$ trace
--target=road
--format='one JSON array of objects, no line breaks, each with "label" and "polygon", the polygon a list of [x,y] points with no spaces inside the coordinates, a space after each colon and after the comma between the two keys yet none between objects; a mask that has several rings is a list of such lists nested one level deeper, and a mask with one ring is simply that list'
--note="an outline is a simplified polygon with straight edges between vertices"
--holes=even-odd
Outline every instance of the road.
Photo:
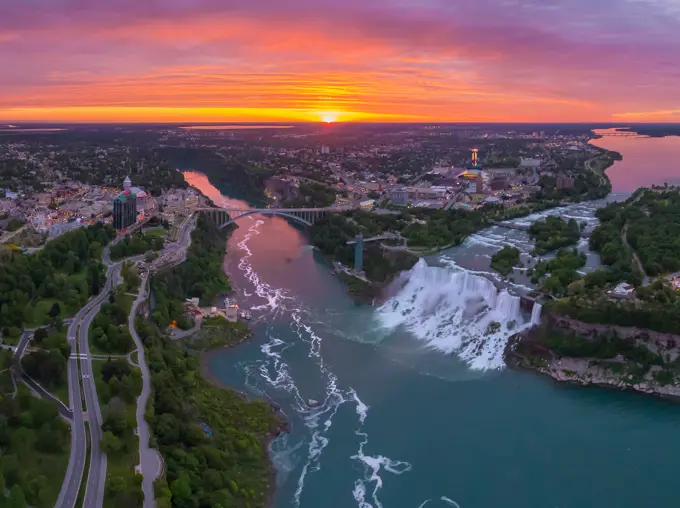
[{"label": "road", "polygon": [[603,173],[596,170],[592,167],[592,163],[597,160],[599,160],[599,156],[594,158],[590,159],[585,162],[585,168],[590,171],[598,177],[600,181],[600,186],[605,186],[607,183],[606,179]]},{"label": "road", "polygon": [[45,399],[54,401],[61,416],[69,420],[73,417],[71,410],[66,406],[56,397],[49,392],[24,372],[21,364],[21,360],[25,353],[31,338],[35,329],[25,329],[22,333],[18,345],[14,349],[12,373],[14,378],[22,380],[37,395]]},{"label": "road", "polygon": [[92,366],[92,361],[90,356],[88,335],[91,323],[100,310],[102,304],[112,290],[119,281],[121,264],[117,263],[108,267],[106,284],[103,290],[94,301],[80,325],[79,332],[77,336],[79,353],[86,357],[80,359],[80,363],[83,385],[83,389],[87,412],[90,432],[90,467],[87,480],[83,508],[97,508],[103,505],[105,481],[106,477],[106,455],[100,451],[100,442],[103,434],[101,428],[103,421],[100,408]]},{"label": "road", "polygon": [[6,243],[15,236],[18,235],[31,225],[27,223],[16,230],[15,230],[15,231],[4,234],[0,239],[0,243]]},{"label": "road", "polygon": [[[83,379],[90,431],[91,455],[84,508],[102,506],[106,464],[106,456],[99,451],[99,440],[101,436],[101,417],[89,354],[88,333],[89,325],[112,288],[113,279],[117,278],[120,268],[119,264],[108,266],[106,282],[101,292],[80,309],[69,325],[67,338],[74,351],[77,342],[80,355],[71,357],[67,363],[69,402],[73,414],[70,457],[65,477],[55,508],[71,508],[75,506],[83,475],[87,448],[84,421],[85,415],[82,409],[82,397],[80,385],[80,374],[90,376]],[[81,355],[85,355],[88,359],[81,359]]]},{"label": "road", "polygon": [[[69,325],[68,339],[75,353],[76,342],[78,346],[78,354],[72,355],[67,364],[69,397],[72,414],[72,441],[68,467],[55,508],[74,508],[83,477],[87,447],[84,423],[86,414],[90,430],[90,462],[83,504],[83,508],[99,508],[103,504],[106,473],[106,456],[100,448],[102,417],[96,390],[92,367],[92,356],[89,349],[88,332],[91,323],[112,289],[120,283],[122,262],[111,262],[108,245],[104,250],[102,260],[107,267],[106,282],[100,293],[80,309]],[[191,216],[183,224],[177,241],[165,248],[170,251],[165,262],[178,263],[186,259],[186,252],[191,240],[190,234],[195,224],[195,217]],[[140,438],[140,459],[143,453],[145,458],[142,463],[143,472],[149,471],[149,479],[154,475],[150,452],[142,452],[142,442],[148,450],[148,431],[142,410],[141,415],[147,435],[146,441]],[[143,346],[138,345],[139,362],[148,376],[148,369],[144,361]],[[145,502],[145,506],[155,506],[151,479],[151,487],[150,494],[146,497],[152,505]],[[127,261],[140,262],[144,256],[135,256]],[[150,393],[150,379],[147,379],[146,400]],[[152,267],[163,263],[160,258],[152,262]],[[140,297],[135,302],[134,311],[144,298]],[[85,401],[86,413],[82,409],[83,393]],[[160,455],[156,455],[157,463],[160,467]],[[82,394],[80,386],[81,375],[83,387]],[[144,394],[144,381],[143,388],[141,398]],[[146,292],[145,288],[139,292]]]},{"label": "road", "polygon": [[161,457],[157,450],[149,447],[149,440],[150,434],[148,424],[145,418],[146,406],[151,393],[151,376],[145,360],[145,354],[144,345],[135,328],[135,318],[140,303],[146,299],[148,289],[147,284],[148,280],[146,276],[142,278],[138,297],[132,305],[128,320],[128,328],[137,347],[138,364],[142,374],[142,389],[137,401],[136,415],[137,423],[137,434],[139,438],[139,448],[140,462],[136,469],[143,475],[142,488],[144,495],[144,508],[152,508],[156,507],[153,483],[160,474],[162,466]]}]

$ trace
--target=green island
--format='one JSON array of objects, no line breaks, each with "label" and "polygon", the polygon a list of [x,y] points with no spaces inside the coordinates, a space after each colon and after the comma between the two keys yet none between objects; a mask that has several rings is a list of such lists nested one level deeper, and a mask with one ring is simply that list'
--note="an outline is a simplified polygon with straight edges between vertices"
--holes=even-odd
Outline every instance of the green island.
[{"label": "green island", "polygon": [[564,296],[568,293],[574,293],[580,291],[584,283],[581,274],[577,271],[585,265],[587,258],[585,253],[580,252],[576,249],[560,249],[552,259],[538,261],[533,268],[527,269],[527,275],[531,277],[531,282],[539,285],[542,291],[555,296]]},{"label": "green island", "polygon": [[559,217],[551,216],[543,220],[534,223],[529,227],[529,232],[535,242],[535,252],[540,255],[546,254],[552,251],[578,243],[581,233],[579,224],[573,219],[566,221]]},{"label": "green island", "polygon": [[147,412],[147,419],[153,431],[152,444],[160,449],[165,463],[164,475],[156,481],[156,502],[158,507],[264,507],[269,505],[273,496],[274,482],[267,449],[268,439],[280,431],[281,423],[272,408],[265,402],[248,400],[244,395],[211,382],[205,369],[200,368],[207,348],[236,345],[251,336],[247,326],[218,319],[205,319],[198,337],[172,341],[164,332],[171,320],[180,318],[185,298],[196,297],[209,304],[220,294],[230,292],[230,287],[222,268],[225,245],[225,232],[218,230],[210,220],[201,218],[198,222],[186,260],[183,264],[153,276],[150,284],[157,304],[150,321],[138,320],[136,327],[144,343],[152,377],[153,393]]},{"label": "green island", "polygon": [[520,263],[520,253],[519,249],[513,247],[505,246],[491,257],[491,268],[503,275],[507,275],[511,273],[515,267]]},{"label": "green island", "polygon": [[573,251],[561,250],[555,259],[537,264],[533,271],[534,282],[540,282],[542,291],[553,298],[544,302],[544,318],[541,326],[514,338],[505,351],[510,364],[534,369],[561,381],[628,388],[664,396],[680,397],[680,293],[678,281],[680,260],[680,189],[671,187],[640,188],[625,202],[612,203],[596,212],[601,222],[590,238],[590,247],[599,253],[604,267],[584,276],[577,276],[576,270],[586,262],[583,255]]}]

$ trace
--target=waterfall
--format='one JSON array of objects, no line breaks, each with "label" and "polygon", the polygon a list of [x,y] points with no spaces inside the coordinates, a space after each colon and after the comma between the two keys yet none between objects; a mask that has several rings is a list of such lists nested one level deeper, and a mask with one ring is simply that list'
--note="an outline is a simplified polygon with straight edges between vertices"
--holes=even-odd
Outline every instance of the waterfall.
[{"label": "waterfall", "polygon": [[532,326],[536,326],[540,324],[541,319],[542,305],[537,302],[535,302],[533,308],[532,307],[531,320],[531,324]]},{"label": "waterfall", "polygon": [[502,358],[504,348],[509,336],[529,326],[521,314],[520,299],[504,290],[499,292],[491,281],[483,277],[464,271],[428,266],[422,258],[405,277],[406,282],[398,293],[377,310],[377,314],[381,325],[388,329],[403,327],[430,347],[448,354],[456,354],[472,368],[482,370],[503,368],[504,364]]}]

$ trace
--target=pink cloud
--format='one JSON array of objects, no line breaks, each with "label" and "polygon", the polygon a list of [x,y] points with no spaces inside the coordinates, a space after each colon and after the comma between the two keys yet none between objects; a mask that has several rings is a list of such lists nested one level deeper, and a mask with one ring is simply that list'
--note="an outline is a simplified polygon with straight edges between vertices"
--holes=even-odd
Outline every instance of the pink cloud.
[{"label": "pink cloud", "polygon": [[36,0],[11,5],[0,22],[0,66],[15,72],[0,74],[0,108],[59,106],[278,107],[314,108],[324,104],[363,111],[384,112],[400,111],[424,117],[469,114],[496,119],[530,118],[535,119],[605,120],[624,112],[676,110],[679,105],[680,71],[675,63],[680,45],[680,20],[669,13],[665,5],[621,0],[540,0],[449,2],[441,0],[383,2],[369,6],[363,1],[262,0],[258,2],[203,0],[149,1]]}]

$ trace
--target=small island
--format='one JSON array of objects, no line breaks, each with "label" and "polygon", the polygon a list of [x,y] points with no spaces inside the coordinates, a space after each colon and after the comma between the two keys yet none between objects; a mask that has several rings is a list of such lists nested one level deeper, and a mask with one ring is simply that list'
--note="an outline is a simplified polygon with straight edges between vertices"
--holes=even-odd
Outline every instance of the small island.
[{"label": "small island", "polygon": [[579,241],[581,235],[581,231],[577,222],[573,219],[566,221],[559,217],[551,216],[544,220],[533,223],[529,228],[529,232],[535,242],[535,252],[541,256],[557,249],[574,245]]},{"label": "small island", "polygon": [[506,246],[491,257],[491,267],[502,275],[507,275],[511,273],[516,265],[520,264],[520,253],[519,249],[512,247]]}]

